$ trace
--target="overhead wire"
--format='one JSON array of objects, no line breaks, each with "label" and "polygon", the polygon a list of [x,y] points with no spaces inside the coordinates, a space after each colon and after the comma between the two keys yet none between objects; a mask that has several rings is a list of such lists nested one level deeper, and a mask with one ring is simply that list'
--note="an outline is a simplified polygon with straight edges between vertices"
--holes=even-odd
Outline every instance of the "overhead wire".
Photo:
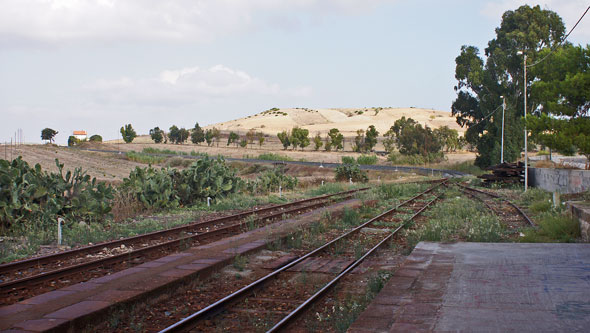
[{"label": "overhead wire", "polygon": [[563,44],[581,21],[586,14],[590,9],[590,6],[588,6],[584,13],[581,16],[576,23],[572,28],[564,37],[560,42],[555,45],[547,55],[540,60],[532,64],[525,66],[528,68],[535,66],[547,59],[557,48]]}]

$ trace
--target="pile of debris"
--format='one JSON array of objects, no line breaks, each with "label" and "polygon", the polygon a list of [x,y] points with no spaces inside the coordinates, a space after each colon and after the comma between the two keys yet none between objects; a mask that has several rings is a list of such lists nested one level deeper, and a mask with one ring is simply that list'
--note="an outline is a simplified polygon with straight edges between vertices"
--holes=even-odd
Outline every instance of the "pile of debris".
[{"label": "pile of debris", "polygon": [[485,183],[499,182],[510,183],[524,183],[524,162],[519,162],[517,163],[503,163],[489,167],[485,170],[491,170],[493,174],[485,174],[477,178],[483,179]]}]

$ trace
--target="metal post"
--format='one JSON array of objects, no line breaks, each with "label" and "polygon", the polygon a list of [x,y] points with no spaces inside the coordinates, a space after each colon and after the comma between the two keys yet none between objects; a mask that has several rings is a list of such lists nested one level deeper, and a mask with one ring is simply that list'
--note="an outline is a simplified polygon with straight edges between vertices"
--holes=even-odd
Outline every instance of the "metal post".
[{"label": "metal post", "polygon": [[211,197],[207,197],[207,206],[210,207]]},{"label": "metal post", "polygon": [[279,197],[282,197],[282,186],[279,186]]},{"label": "metal post", "polygon": [[502,128],[501,147],[501,163],[504,163],[503,153],[504,149],[504,129],[505,111],[506,105],[504,96],[500,96],[503,100],[502,124]]},{"label": "metal post", "polygon": [[62,227],[63,219],[61,218],[59,218],[57,219],[58,225],[57,224],[58,230],[58,245],[61,245],[62,243]]},{"label": "metal post", "polygon": [[526,85],[527,87],[526,80],[526,52],[524,55],[524,189],[525,193],[529,186],[529,158],[527,142],[528,142],[528,137],[526,129]]}]

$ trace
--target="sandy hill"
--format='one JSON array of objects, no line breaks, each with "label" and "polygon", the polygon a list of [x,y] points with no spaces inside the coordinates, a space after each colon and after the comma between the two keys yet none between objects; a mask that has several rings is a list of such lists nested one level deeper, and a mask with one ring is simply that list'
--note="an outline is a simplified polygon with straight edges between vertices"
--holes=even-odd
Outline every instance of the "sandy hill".
[{"label": "sandy hill", "polygon": [[432,128],[437,128],[445,125],[462,133],[464,129],[457,124],[455,118],[448,112],[414,108],[347,108],[319,109],[297,108],[288,108],[282,109],[274,108],[257,114],[243,118],[219,123],[207,126],[207,128],[215,127],[223,131],[233,131],[244,133],[251,129],[273,135],[284,130],[289,130],[295,126],[308,129],[312,136],[316,133],[325,134],[332,128],[337,128],[346,136],[355,136],[358,129],[366,129],[373,124],[382,135],[393,125],[395,121],[403,116],[413,119]]}]

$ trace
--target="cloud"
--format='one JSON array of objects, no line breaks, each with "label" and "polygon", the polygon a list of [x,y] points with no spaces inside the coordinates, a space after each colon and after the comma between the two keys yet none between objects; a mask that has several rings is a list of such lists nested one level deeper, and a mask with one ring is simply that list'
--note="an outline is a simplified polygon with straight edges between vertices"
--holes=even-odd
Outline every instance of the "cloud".
[{"label": "cloud", "polygon": [[[589,5],[588,0],[545,0],[538,3],[543,9],[548,9],[554,11],[561,16],[565,24],[568,33]],[[533,4],[519,0],[503,0],[499,1],[487,2],[482,9],[482,14],[492,19],[500,20],[504,12],[508,10],[514,10],[527,3],[531,6],[538,4]],[[587,41],[590,36],[590,13],[588,13],[576,28],[570,38],[576,41]]]},{"label": "cloud", "polygon": [[[393,0],[247,0],[205,0],[201,1],[187,0],[128,0],[124,1],[110,0],[2,0],[0,14],[0,41],[32,41],[48,43],[85,40],[97,41],[135,41],[140,40],[193,41],[204,41],[211,40],[221,35],[259,26],[258,16],[265,15],[287,17],[303,13],[321,16],[331,14],[353,14],[374,8],[377,4]],[[265,24],[281,26],[281,20],[264,20]]]},{"label": "cloud", "polygon": [[223,65],[217,65],[209,68],[191,67],[163,71],[157,76],[145,78],[135,78],[123,77],[116,79],[105,79],[99,80],[87,86],[85,90],[100,104],[148,105],[189,105],[222,99],[257,98],[266,96],[283,97],[306,97],[312,93],[311,87],[300,87],[284,89],[275,83],[270,83],[242,71],[230,68]]}]

